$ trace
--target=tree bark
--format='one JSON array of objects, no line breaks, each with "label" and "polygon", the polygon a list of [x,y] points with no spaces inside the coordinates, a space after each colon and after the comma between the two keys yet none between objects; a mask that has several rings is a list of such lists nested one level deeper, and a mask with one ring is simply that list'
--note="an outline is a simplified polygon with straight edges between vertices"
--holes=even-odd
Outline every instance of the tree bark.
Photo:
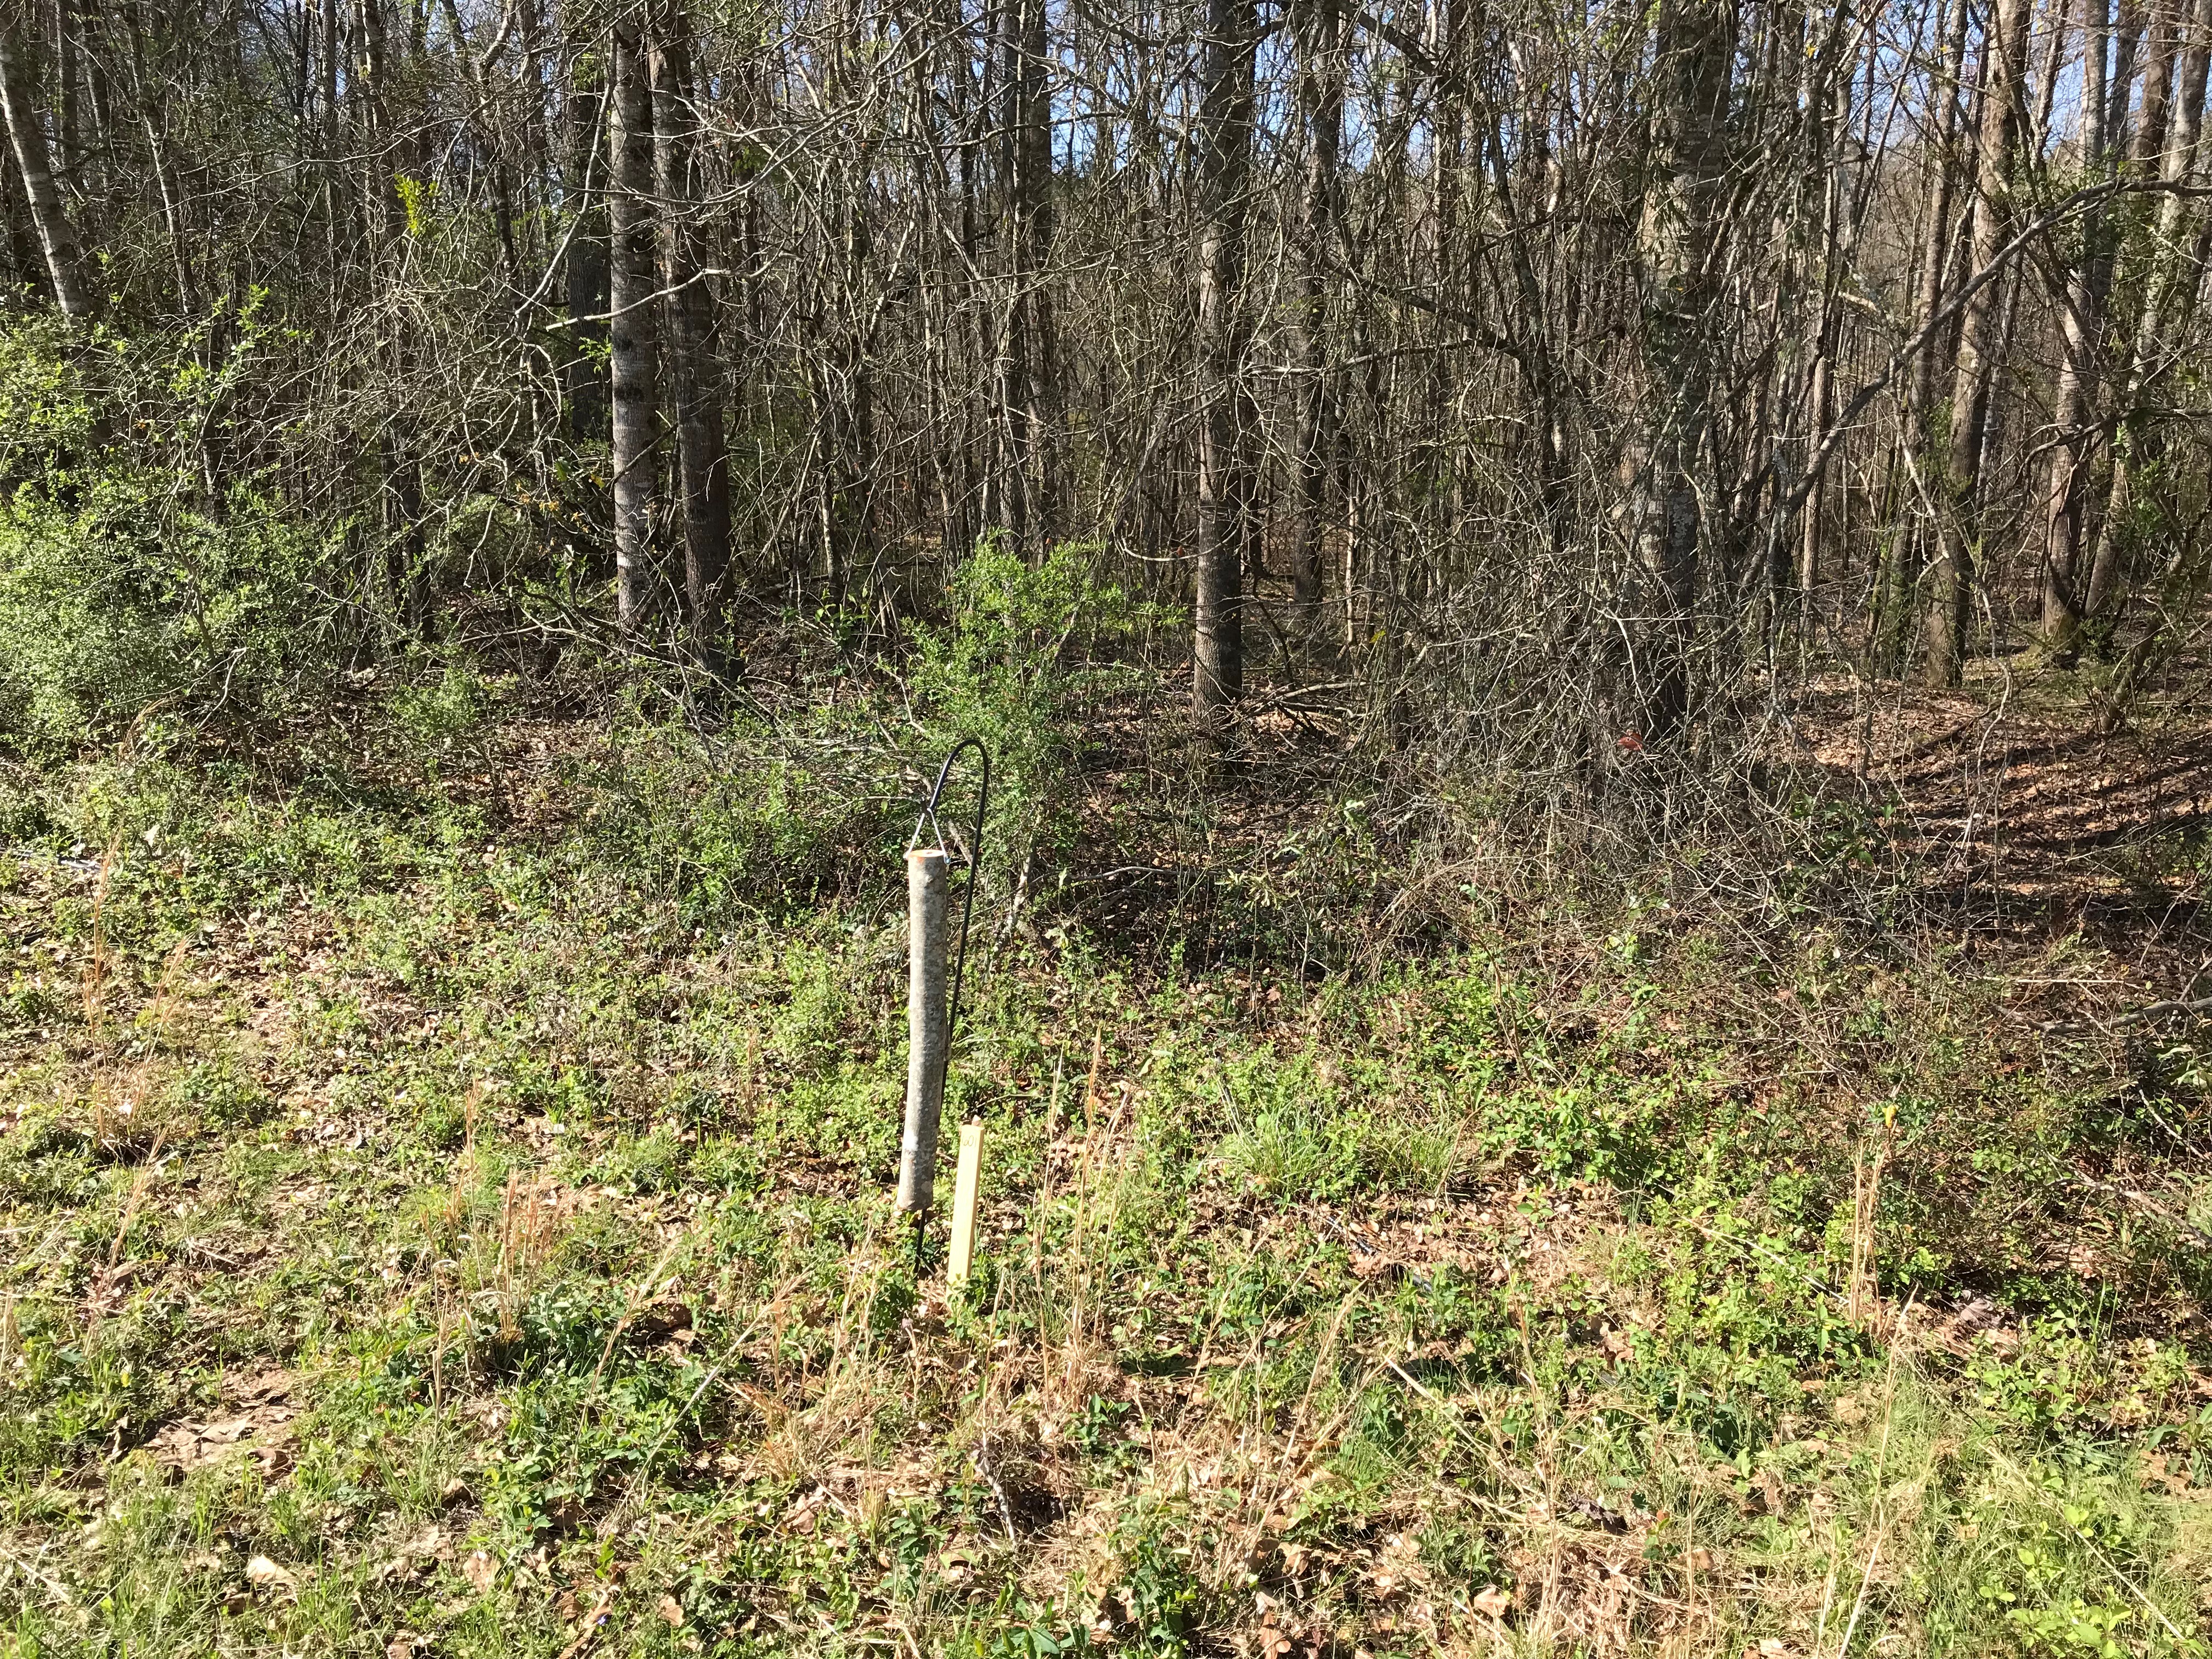
[{"label": "tree bark", "polygon": [[55,183],[48,140],[39,117],[33,65],[21,34],[11,27],[0,27],[0,114],[3,114],[29,206],[33,228],[63,317],[73,322],[88,319],[94,312],[92,292],[88,285],[80,243]]},{"label": "tree bark", "polygon": [[72,0],[53,0],[53,88],[52,106],[60,179],[83,199],[82,177],[83,150],[78,103],[79,56],[76,30],[79,22]]},{"label": "tree bark", "polygon": [[605,138],[609,118],[605,61],[588,45],[579,20],[569,26],[571,64],[564,110],[569,137],[562,194],[574,226],[568,238],[563,273],[570,352],[561,370],[571,434],[578,439],[605,430],[609,418],[607,372],[600,359],[609,343],[610,270],[607,201],[610,170]]},{"label": "tree bark", "polygon": [[338,0],[321,0],[318,44],[319,51],[318,89],[320,154],[318,161],[328,270],[328,291],[332,324],[343,314],[345,304],[345,245],[347,241],[343,179],[339,160],[341,57],[343,52]]},{"label": "tree bark", "polygon": [[[1942,301],[1957,237],[1954,210],[1958,171],[1952,155],[1965,114],[1964,64],[1969,0],[1950,0],[1937,25],[1942,46],[1932,81],[1941,101],[1936,120],[1920,146],[1927,156],[1912,317],[1916,334],[1928,337],[1905,368],[1905,417],[1897,444],[1913,496],[1930,493],[1937,471],[1935,425],[1940,338],[1929,331]],[[1873,657],[1878,672],[1901,672],[1911,630],[1914,594],[1921,575],[1926,549],[1923,527],[1917,515],[1893,526],[1884,557]],[[1898,511],[1907,512],[1900,492]]]},{"label": "tree bark", "polygon": [[[2139,518],[2151,503],[2138,502],[2141,481],[2154,472],[2163,449],[2158,422],[2140,404],[2166,367],[2160,362],[2177,310],[2196,290],[2195,263],[2178,256],[2193,204],[2179,191],[2162,196],[2143,252],[2148,268],[2120,394],[2122,413],[2114,453],[2110,497],[2100,523],[2083,610],[2107,637],[2124,583]],[[2144,128],[2133,160],[2137,176],[2182,185],[2197,168],[2208,69],[2212,67],[2212,0],[2199,0],[2172,21],[2168,51],[2155,61],[2146,83]],[[2160,120],[2150,116],[2152,82],[2165,88],[2169,60],[2173,65],[2173,85],[2159,100]]]},{"label": "tree bark", "polygon": [[[1990,372],[2000,325],[2001,283],[1991,281],[1977,290],[1964,308],[1954,379],[1936,562],[1929,572],[1929,600],[1924,634],[1923,677],[1934,686],[1956,685],[1961,676],[1974,571],[1978,495]],[[1995,262],[2011,226],[2010,198],[2014,142],[2018,131],[2029,0],[1996,0],[1984,40],[1981,66],[1981,112],[1976,149],[1977,182],[1971,269],[1981,270]]]},{"label": "tree bark", "polygon": [[1725,131],[1735,21],[1732,7],[1699,0],[1666,0],[1658,16],[1656,152],[1642,228],[1644,410],[1641,433],[1625,459],[1630,485],[1632,560],[1631,609],[1637,616],[1630,662],[1633,720],[1647,738],[1667,738],[1680,726],[1688,710],[1701,516],[1693,470],[1710,421],[1711,273],[1717,260],[1717,187],[1725,170]]},{"label": "tree bark", "polygon": [[1243,665],[1243,492],[1240,473],[1247,453],[1246,402],[1239,392],[1246,329],[1243,315],[1246,194],[1253,108],[1253,64],[1257,36],[1255,0],[1208,0],[1203,55],[1197,184],[1200,217],[1198,325],[1202,416],[1200,432],[1197,572],[1195,586],[1194,714],[1212,743],[1226,745],[1231,710],[1241,693]]},{"label": "tree bark", "polygon": [[724,611],[729,556],[729,499],[723,418],[722,378],[716,349],[714,289],[702,272],[698,168],[699,129],[692,105],[693,85],[687,32],[681,10],[670,9],[653,60],[654,139],[669,331],[667,378],[677,431],[685,554],[685,607],[693,653],[710,672],[720,673],[724,665]]},{"label": "tree bark", "polygon": [[[2104,232],[2106,216],[2100,210],[2084,224],[2081,252],[2068,271],[2060,317],[2061,358],[2052,423],[2055,432],[2046,493],[2040,632],[2045,649],[2063,659],[2073,653],[2081,623],[2077,572],[2087,495],[2084,466],[2089,441],[2088,420],[2094,408],[2110,263]],[[2110,0],[2080,0],[2082,47],[2081,161],[2086,176],[2100,179],[2109,173],[2106,129],[2111,25]]]},{"label": "tree bark", "polygon": [[[1833,63],[1844,19],[1839,13],[1834,28],[1806,49],[1804,104],[1807,112],[1806,188],[1819,191],[1818,241],[1808,274],[1817,285],[1806,344],[1810,360],[1808,425],[1814,438],[1826,428],[1832,405],[1832,362],[1837,331],[1834,296],[1844,214],[1844,185],[1839,148],[1849,134],[1850,71]],[[1826,509],[1826,477],[1817,476],[1802,509],[1795,575],[1804,626],[1809,630],[1814,621],[1814,592],[1822,577],[1820,552]]]},{"label": "tree bark", "polygon": [[1019,536],[1034,555],[1058,532],[1053,508],[1053,459],[1048,434],[1055,391],[1051,293],[1044,279],[1055,227],[1051,194],[1051,132],[1046,0],[1007,0],[1006,125],[1012,280],[1008,356],[1012,371],[1008,391],[1008,416],[1014,424],[1015,497],[1021,502]]},{"label": "tree bark", "polygon": [[363,227],[370,234],[369,251],[373,258],[378,238],[386,240],[397,236],[402,225],[401,208],[397,197],[391,151],[392,135],[386,95],[387,76],[384,0],[356,0],[355,49],[351,94],[358,125]]},{"label": "tree bark", "polygon": [[1297,501],[1291,564],[1294,605],[1302,622],[1310,629],[1321,598],[1328,474],[1336,444],[1336,393],[1328,356],[1328,270],[1338,254],[1337,209],[1346,88],[1340,0],[1302,0],[1294,15],[1298,33],[1297,88],[1305,146],[1301,294],[1294,324],[1297,355],[1303,380],[1296,457]]},{"label": "tree bark", "polygon": [[652,201],[654,158],[652,100],[644,18],[633,11],[614,27],[611,107],[612,260],[611,347],[612,361],[611,445],[618,623],[626,632],[639,632],[649,621],[659,597],[652,555],[652,518],[657,495],[656,226]]}]

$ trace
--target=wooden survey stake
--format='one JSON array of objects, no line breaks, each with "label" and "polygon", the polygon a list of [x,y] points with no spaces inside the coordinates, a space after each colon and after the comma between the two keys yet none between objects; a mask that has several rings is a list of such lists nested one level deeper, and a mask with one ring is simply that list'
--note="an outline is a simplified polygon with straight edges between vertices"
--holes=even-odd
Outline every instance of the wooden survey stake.
[{"label": "wooden survey stake", "polygon": [[976,1229],[976,1215],[983,1125],[970,1121],[961,1127],[946,1282],[948,1285],[959,1285],[968,1279],[973,1262]]}]

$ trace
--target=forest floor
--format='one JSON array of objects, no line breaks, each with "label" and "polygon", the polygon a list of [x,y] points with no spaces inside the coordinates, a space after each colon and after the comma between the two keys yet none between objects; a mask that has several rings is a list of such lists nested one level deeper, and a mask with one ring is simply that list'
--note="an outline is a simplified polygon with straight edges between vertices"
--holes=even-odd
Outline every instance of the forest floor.
[{"label": "forest floor", "polygon": [[994,933],[972,973],[947,1111],[988,1125],[980,1270],[948,1295],[933,1237],[920,1270],[889,1206],[903,1072],[903,941],[894,883],[873,875],[769,914],[729,902],[807,870],[896,861],[884,807],[808,796],[787,756],[714,763],[658,730],[427,691],[295,734],[282,787],[265,759],[182,749],[0,777],[0,1655],[757,1653],[1287,1655],[2204,1653],[2212,1647],[2212,1106],[2189,1000],[2211,729],[2086,741],[2079,697],[2015,700],[1978,685],[1958,700],[1802,721],[1808,750],[1887,803],[1850,832],[1960,848],[1957,869],[1922,860],[1928,891],[1972,891],[2001,926],[1881,935],[1803,914],[1762,933],[1654,898],[1483,927],[1372,974],[1316,977],[1263,954],[1198,969],[1063,924]]},{"label": "forest floor", "polygon": [[[1796,752],[1872,791],[1892,806],[1885,820],[1896,847],[1917,862],[1923,887],[1987,928],[2047,933],[2074,928],[2164,939],[2191,917],[2203,897],[2198,848],[2212,795],[2212,704],[2192,694],[2140,699],[2124,720],[2109,720],[2090,676],[2044,667],[2026,674],[1984,662],[1966,688],[1948,693],[1835,676],[1817,684],[1800,710]],[[2178,682],[2203,684],[2194,665]]]}]

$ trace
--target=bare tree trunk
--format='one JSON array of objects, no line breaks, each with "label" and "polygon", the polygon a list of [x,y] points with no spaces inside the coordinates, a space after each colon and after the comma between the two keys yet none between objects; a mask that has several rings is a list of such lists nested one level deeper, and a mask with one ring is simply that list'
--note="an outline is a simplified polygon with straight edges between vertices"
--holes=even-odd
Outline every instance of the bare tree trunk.
[{"label": "bare tree trunk", "polygon": [[569,355],[562,369],[571,434],[580,438],[605,430],[609,418],[608,386],[599,359],[609,339],[610,274],[606,198],[610,168],[607,157],[608,101],[605,64],[590,47],[580,21],[569,23],[570,76],[563,107],[570,140],[562,193],[574,224],[568,239],[563,274],[569,333]]},{"label": "bare tree trunk", "polygon": [[82,201],[82,170],[83,153],[78,104],[78,20],[72,0],[53,0],[53,113],[60,179],[78,192]]},{"label": "bare tree trunk", "polygon": [[651,198],[653,191],[653,127],[644,19],[634,11],[617,21],[613,32],[611,139],[612,159],[611,216],[613,239],[611,303],[612,413],[611,438],[618,621],[625,630],[635,632],[647,625],[659,596],[652,558],[652,517],[656,497],[656,228]]},{"label": "bare tree trunk", "polygon": [[1243,492],[1240,475],[1249,447],[1243,426],[1249,407],[1240,388],[1246,327],[1243,317],[1246,193],[1253,108],[1253,64],[1257,33],[1254,0],[1208,0],[1197,173],[1200,219],[1198,325],[1203,414],[1200,433],[1197,572],[1195,587],[1194,713],[1212,742],[1226,744],[1229,712],[1241,692],[1243,664]]},{"label": "bare tree trunk", "polygon": [[684,526],[686,611],[693,651],[711,672],[720,672],[723,653],[723,613],[729,554],[729,505],[720,370],[715,347],[714,291],[702,273],[699,249],[698,128],[690,101],[693,84],[686,28],[682,11],[671,8],[653,61],[654,135],[665,283],[669,292],[668,390],[676,420]]},{"label": "bare tree trunk", "polygon": [[[2084,227],[2082,252],[2068,273],[2060,315],[2062,354],[2053,419],[2056,438],[2051,458],[2046,502],[2040,633],[2045,647],[2061,657],[2071,654],[2081,620],[2076,583],[2087,490],[2083,468],[2089,438],[2087,422],[2094,406],[2110,263],[2104,236],[2105,215],[2100,210]],[[2082,46],[2081,160],[2085,174],[2100,179],[2108,173],[2106,129],[2111,0],[2080,0]]]},{"label": "bare tree trunk", "polygon": [[[1917,333],[1927,334],[1942,302],[1957,229],[1953,213],[1958,173],[1952,154],[1965,113],[1964,62],[1969,14],[1968,0],[1949,0],[1939,21],[1940,56],[1931,79],[1932,94],[1940,100],[1936,122],[1920,146],[1926,156],[1918,264],[1914,273],[1913,323]],[[1912,601],[1926,549],[1917,514],[1893,526],[1882,570],[1873,653],[1877,672],[1902,672],[1911,629]],[[1905,492],[1917,498],[1931,488],[1936,471],[1935,421],[1940,342],[1931,336],[1906,365],[1904,426],[1897,445],[1909,481]]]},{"label": "bare tree trunk", "polygon": [[39,118],[33,72],[21,35],[12,27],[0,27],[0,103],[30,209],[33,227],[62,315],[73,322],[90,317],[94,307],[87,284],[79,241],[55,184],[49,143]]},{"label": "bare tree trunk", "polygon": [[1045,279],[1055,226],[1051,193],[1052,129],[1046,0],[1009,0],[1010,48],[1006,85],[1015,288],[1011,354],[1016,361],[1019,406],[1009,410],[1018,425],[1018,489],[1025,502],[1024,520],[1031,550],[1041,550],[1056,534],[1050,428],[1055,393],[1051,292]]},{"label": "bare tree trunk", "polygon": [[[1538,489],[1550,551],[1556,555],[1562,550],[1568,530],[1567,441],[1562,414],[1562,390],[1556,368],[1553,325],[1532,249],[1536,235],[1522,221],[1506,151],[1503,106],[1489,112],[1485,139],[1498,210],[1508,228],[1507,250],[1517,313],[1507,331],[1520,343],[1516,356],[1522,385],[1531,404],[1538,465]],[[1528,137],[1539,161],[1556,183],[1557,166],[1542,120],[1529,123]],[[1516,80],[1523,75],[1517,49],[1511,60]]]},{"label": "bare tree trunk", "polygon": [[[1841,149],[1849,141],[1851,65],[1836,64],[1847,15],[1840,10],[1820,40],[1806,43],[1803,102],[1807,112],[1806,189],[1818,191],[1817,243],[1808,275],[1817,283],[1805,345],[1811,362],[1806,423],[1815,441],[1829,423],[1832,404],[1832,365],[1838,324],[1835,301],[1845,208]],[[1814,621],[1814,592],[1822,578],[1821,545],[1826,503],[1826,478],[1817,474],[1802,510],[1795,575],[1803,624],[1809,633]]]},{"label": "bare tree trunk", "polygon": [[1295,608],[1310,629],[1321,596],[1328,481],[1336,443],[1336,394],[1328,355],[1328,270],[1338,256],[1337,210],[1346,94],[1340,0],[1302,0],[1294,15],[1298,29],[1297,97],[1306,148],[1300,300],[1295,319],[1296,351],[1302,378],[1296,460],[1297,499],[1291,573]]},{"label": "bare tree trunk", "polygon": [[343,312],[345,288],[343,283],[345,234],[339,153],[339,112],[340,59],[343,52],[338,0],[321,0],[319,10],[318,100],[319,103],[320,153],[318,164],[328,265],[328,293],[333,323]]},{"label": "bare tree trunk", "polygon": [[1051,353],[1049,296],[1042,283],[1042,270],[1054,228],[1050,199],[1051,117],[1048,97],[1045,0],[1001,0],[999,18],[1000,175],[1003,182],[1006,233],[1005,297],[998,368],[1000,443],[998,516],[1017,545],[1033,555],[1048,538],[1042,408],[1048,397]]},{"label": "bare tree trunk", "polygon": [[356,0],[355,57],[351,91],[362,137],[359,144],[364,228],[372,233],[370,249],[373,255],[377,234],[387,240],[398,234],[402,221],[389,149],[393,139],[386,96],[387,76],[384,0]]},{"label": "bare tree trunk", "polygon": [[21,173],[10,146],[0,143],[0,223],[4,223],[4,258],[8,284],[12,289],[37,286],[45,270],[45,259],[33,232],[23,215]]},{"label": "bare tree trunk", "polygon": [[[1954,685],[1960,680],[1973,580],[1978,485],[1990,373],[2000,325],[2000,283],[1990,282],[1978,289],[1965,306],[1954,380],[1936,559],[1929,573],[1929,601],[1924,635],[1923,674],[1931,685]],[[1981,117],[1976,150],[1977,198],[1972,240],[1972,270],[1981,270],[1995,262],[2009,229],[2012,153],[2019,121],[2029,0],[1996,0],[1982,46]]]},{"label": "bare tree trunk", "polygon": [[[2140,407],[2150,386],[2166,367],[2160,362],[2179,301],[2195,295],[2195,264],[2178,256],[2191,203],[2179,190],[2162,196],[2144,253],[2148,267],[2120,395],[2122,415],[2114,456],[2110,499],[2100,523],[2084,611],[2107,635],[2119,600],[2138,519],[2145,505],[2137,501],[2138,480],[2154,469],[2162,448],[2158,424]],[[2169,58],[2154,59],[2145,88],[2145,119],[2135,160],[2139,176],[2177,185],[2187,184],[2196,169],[2209,67],[2212,67],[2212,0],[2201,0],[2173,21]],[[2160,99],[2159,120],[2151,118],[2151,84],[2166,87],[2168,60],[2174,64],[2173,88]]]},{"label": "bare tree trunk", "polygon": [[[2174,0],[2144,0],[2146,51],[2140,118],[2127,149],[2126,172],[2130,181],[2152,181],[2160,177],[2175,65],[2181,46]],[[2131,518],[2131,476],[2123,457],[2124,441],[2116,444],[2113,463],[2092,550],[2089,574],[2081,606],[2085,620],[2103,619],[2117,586],[2127,521]],[[2124,404],[2134,365],[2131,356],[2120,365],[2120,392]],[[2112,112],[2118,125],[2127,115],[2124,82]],[[2140,245],[2148,228],[2137,222],[2124,240]],[[2128,435],[2124,421],[2119,434],[2124,441]]]},{"label": "bare tree trunk", "polygon": [[1710,422],[1711,273],[1717,262],[1717,188],[1725,169],[1724,142],[1735,21],[1732,8],[1692,0],[1666,0],[1657,24],[1658,129],[1641,234],[1644,325],[1642,431],[1624,460],[1631,490],[1632,611],[1638,617],[1630,663],[1634,719],[1650,738],[1671,736],[1686,715],[1702,519],[1693,469]]}]

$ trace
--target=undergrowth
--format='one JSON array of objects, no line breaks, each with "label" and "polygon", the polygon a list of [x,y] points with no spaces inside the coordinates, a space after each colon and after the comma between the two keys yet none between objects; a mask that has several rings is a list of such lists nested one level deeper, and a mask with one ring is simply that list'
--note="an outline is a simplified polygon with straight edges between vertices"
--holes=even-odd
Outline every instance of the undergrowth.
[{"label": "undergrowth", "polygon": [[[2147,1048],[2019,1018],[2021,982],[2086,974],[2094,947],[2066,937],[1997,973],[1950,950],[1678,908],[1659,881],[1601,909],[1570,894],[1510,917],[1469,890],[1442,934],[1325,973],[1302,908],[1358,879],[1359,802],[1251,838],[1276,852],[1211,866],[1206,928],[1133,937],[1083,874],[1084,849],[1188,818],[1165,750],[1119,762],[1071,713],[1139,694],[1110,645],[1143,615],[1058,569],[988,561],[908,687],[854,681],[787,716],[739,703],[699,721],[662,706],[576,719],[459,662],[363,680],[343,708],[258,756],[155,717],[128,744],[5,775],[0,1220],[11,1245],[0,1288],[0,1651],[80,1652],[1188,1654],[1664,1653],[2203,1653],[2212,1601],[2212,1355],[2203,1320],[2202,1062],[2185,1029]],[[889,1206],[905,1062],[899,860],[927,764],[966,730],[986,730],[1002,763],[947,1111],[987,1125],[981,1259],[966,1288],[944,1287],[939,1216],[919,1265]]]}]

